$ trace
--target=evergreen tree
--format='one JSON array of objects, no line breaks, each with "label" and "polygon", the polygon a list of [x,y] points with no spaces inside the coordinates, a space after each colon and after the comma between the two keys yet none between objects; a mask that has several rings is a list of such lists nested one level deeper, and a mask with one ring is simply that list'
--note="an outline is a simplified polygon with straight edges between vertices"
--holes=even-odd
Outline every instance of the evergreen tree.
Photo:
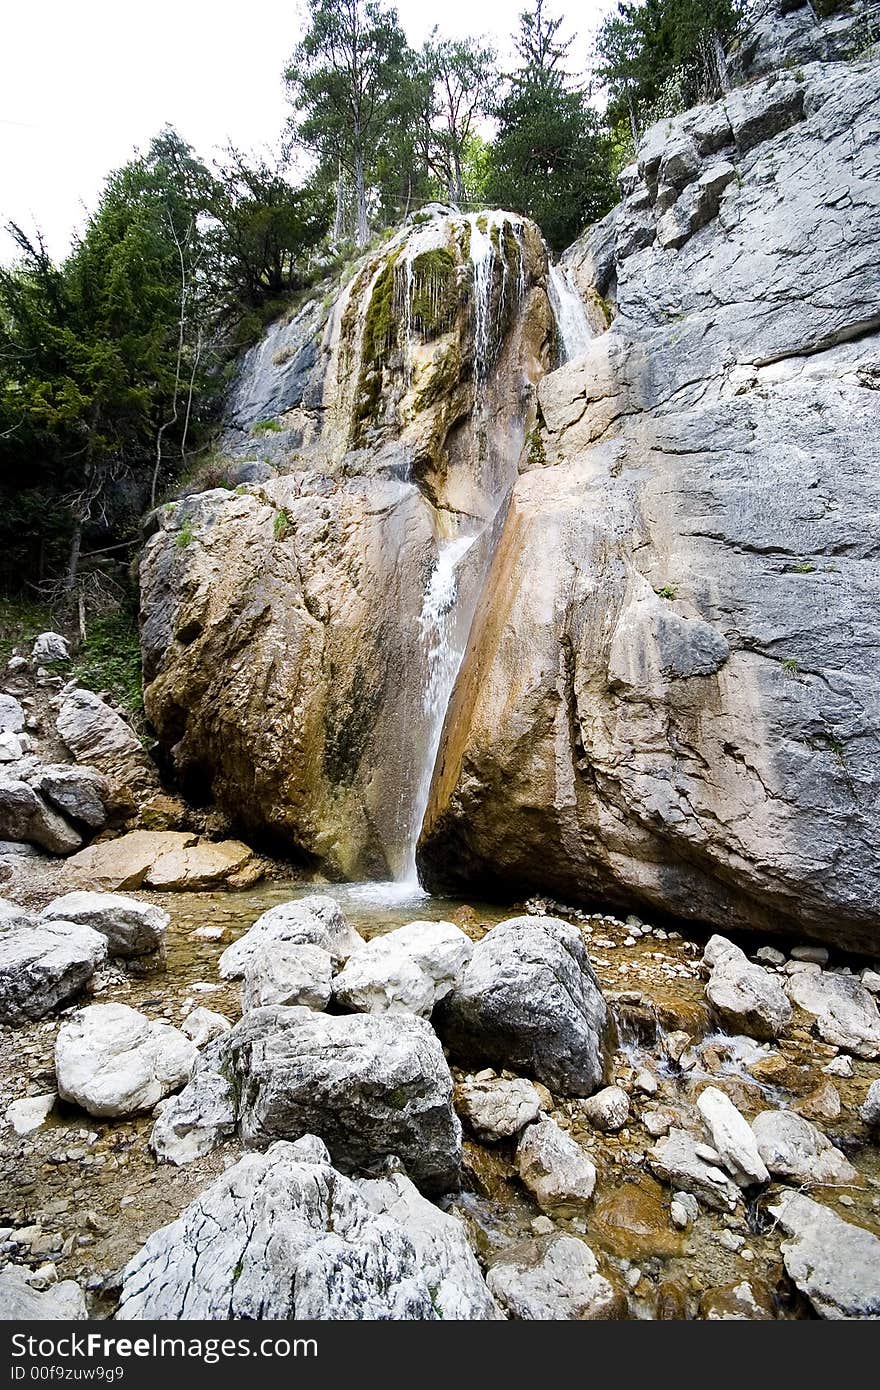
[{"label": "evergreen tree", "polygon": [[492,150],[487,195],[491,202],[531,216],[540,225],[550,245],[559,251],[569,244],[587,223],[601,217],[614,202],[615,192],[609,166],[609,144],[583,91],[576,89],[565,69],[571,43],[560,40],[561,19],[548,17],[542,0],[537,0],[521,16],[516,48],[521,63],[509,78],[506,91],[495,111],[499,131]]},{"label": "evergreen tree", "polygon": [[596,40],[597,75],[609,91],[608,117],[612,125],[626,121],[635,140],[651,119],[715,97],[727,86],[727,72],[723,44],[733,35],[744,13],[746,0],[645,0],[641,3],[621,0],[615,12],[607,17]]},{"label": "evergreen tree", "polygon": [[459,207],[465,200],[465,163],[481,118],[490,111],[497,82],[496,55],[491,46],[473,39],[457,40],[440,39],[436,28],[420,56],[421,89],[420,93],[419,124],[421,135],[421,156],[425,166],[438,179],[447,202]]},{"label": "evergreen tree", "polygon": [[293,125],[295,137],[315,155],[321,167],[334,172],[337,185],[337,208],[333,234],[337,242],[343,239],[347,187],[352,187],[355,207],[355,241],[360,248],[368,239],[368,181],[393,121],[401,119],[401,96],[408,86],[407,73],[413,62],[395,10],[378,0],[309,0],[310,25],[284,76],[295,110]]}]

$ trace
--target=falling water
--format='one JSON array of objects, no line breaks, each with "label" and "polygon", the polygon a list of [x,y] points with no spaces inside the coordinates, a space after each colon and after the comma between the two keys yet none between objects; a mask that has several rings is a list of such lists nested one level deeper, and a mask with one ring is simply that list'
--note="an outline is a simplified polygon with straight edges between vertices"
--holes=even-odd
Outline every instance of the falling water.
[{"label": "falling water", "polygon": [[419,621],[420,637],[426,661],[426,677],[422,695],[423,725],[423,756],[419,778],[414,792],[409,840],[406,849],[406,859],[399,877],[402,882],[417,883],[416,846],[427,806],[446,712],[465,649],[468,623],[462,622],[458,603],[459,589],[459,564],[478,538],[479,532],[458,535],[440,542],[435,566],[426,589]]},{"label": "falling water", "polygon": [[556,320],[563,351],[563,361],[568,362],[583,354],[593,336],[582,297],[570,280],[566,267],[555,265],[550,267],[549,282],[549,296]]}]

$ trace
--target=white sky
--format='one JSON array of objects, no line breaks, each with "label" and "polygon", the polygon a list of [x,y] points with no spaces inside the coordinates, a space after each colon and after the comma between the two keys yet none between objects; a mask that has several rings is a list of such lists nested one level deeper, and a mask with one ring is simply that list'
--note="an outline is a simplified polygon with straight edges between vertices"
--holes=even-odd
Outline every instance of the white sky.
[{"label": "white sky", "polygon": [[[63,256],[96,200],[106,173],[124,162],[165,124],[171,124],[208,160],[229,140],[249,151],[276,144],[287,114],[280,72],[303,30],[304,0],[150,0],[143,5],[134,0],[11,0],[4,15],[0,68],[0,227],[12,217],[28,229],[40,226],[55,257]],[[421,43],[436,22],[447,37],[487,34],[501,50],[507,49],[523,0],[444,0],[438,9],[419,0],[397,0],[397,7],[411,43]],[[584,63],[592,34],[612,0],[550,0],[549,11],[566,16],[566,32],[576,35],[571,67]],[[9,259],[13,244],[0,231],[0,258]]]}]

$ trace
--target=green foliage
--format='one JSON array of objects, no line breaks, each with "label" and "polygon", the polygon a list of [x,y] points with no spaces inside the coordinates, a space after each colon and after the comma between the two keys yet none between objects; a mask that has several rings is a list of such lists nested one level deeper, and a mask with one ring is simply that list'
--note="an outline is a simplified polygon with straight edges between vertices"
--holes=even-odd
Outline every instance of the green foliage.
[{"label": "green foliage", "polygon": [[489,202],[527,215],[539,223],[551,247],[560,251],[580,233],[586,224],[603,216],[617,198],[611,171],[612,148],[583,92],[573,86],[564,67],[570,44],[558,41],[560,21],[544,15],[542,0],[537,0],[521,17],[517,48],[521,64],[510,76],[506,92],[494,110],[499,130],[491,154],[491,167],[485,188]]},{"label": "green foliage", "polygon": [[291,519],[288,512],[282,508],[275,512],[273,520],[273,535],[276,542],[283,542],[289,533],[291,526]]},{"label": "green foliage", "polygon": [[792,658],[784,658],[781,663],[783,671],[786,675],[793,678],[799,673],[799,665],[796,659]]},{"label": "green foliage", "polygon": [[86,639],[77,652],[71,674],[88,688],[96,692],[108,691],[129,714],[139,718],[143,713],[142,676],[140,645],[136,611],[132,603],[128,601],[114,611],[93,620],[88,627]]},{"label": "green foliage", "polygon": [[663,586],[655,590],[658,596],[670,600],[675,600],[677,597],[677,587],[670,583]]},{"label": "green foliage", "polygon": [[798,574],[805,574],[814,573],[816,568],[814,565],[808,562],[802,562],[792,567],[792,572]]},{"label": "green foliage", "polygon": [[37,636],[46,630],[57,630],[57,623],[47,605],[19,595],[0,597],[0,662],[5,666],[12,654],[13,648],[18,647],[28,654]]},{"label": "green foliage", "polygon": [[177,548],[182,550],[187,548],[191,544],[194,539],[195,533],[193,525],[191,520],[186,519],[177,534],[175,541]]},{"label": "green foliage", "polygon": [[276,418],[266,418],[255,423],[251,428],[251,433],[258,436],[273,433],[282,432],[284,428],[283,424]]},{"label": "green foliage", "polygon": [[611,128],[626,128],[636,137],[651,121],[719,95],[726,80],[723,44],[736,30],[746,10],[745,0],[621,0],[605,20],[596,39],[596,74],[609,93],[608,118]]}]

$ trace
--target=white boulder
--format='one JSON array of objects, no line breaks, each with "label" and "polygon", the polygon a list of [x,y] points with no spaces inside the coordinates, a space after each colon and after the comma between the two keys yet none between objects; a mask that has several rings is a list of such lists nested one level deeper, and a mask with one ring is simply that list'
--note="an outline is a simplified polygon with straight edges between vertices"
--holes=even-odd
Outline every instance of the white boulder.
[{"label": "white boulder", "polygon": [[89,1005],[60,1027],[54,1051],[58,1094],[96,1116],[121,1116],[151,1109],[159,1100],[188,1082],[199,1053],[192,1041],[166,1022],[153,1021],[130,1007],[115,1003]]},{"label": "white boulder", "polygon": [[436,1004],[450,993],[473,953],[473,943],[467,935],[452,923],[441,921],[416,921],[369,940],[350,960],[334,981],[333,992],[338,1004],[360,1012],[410,1012],[428,1017]]}]

